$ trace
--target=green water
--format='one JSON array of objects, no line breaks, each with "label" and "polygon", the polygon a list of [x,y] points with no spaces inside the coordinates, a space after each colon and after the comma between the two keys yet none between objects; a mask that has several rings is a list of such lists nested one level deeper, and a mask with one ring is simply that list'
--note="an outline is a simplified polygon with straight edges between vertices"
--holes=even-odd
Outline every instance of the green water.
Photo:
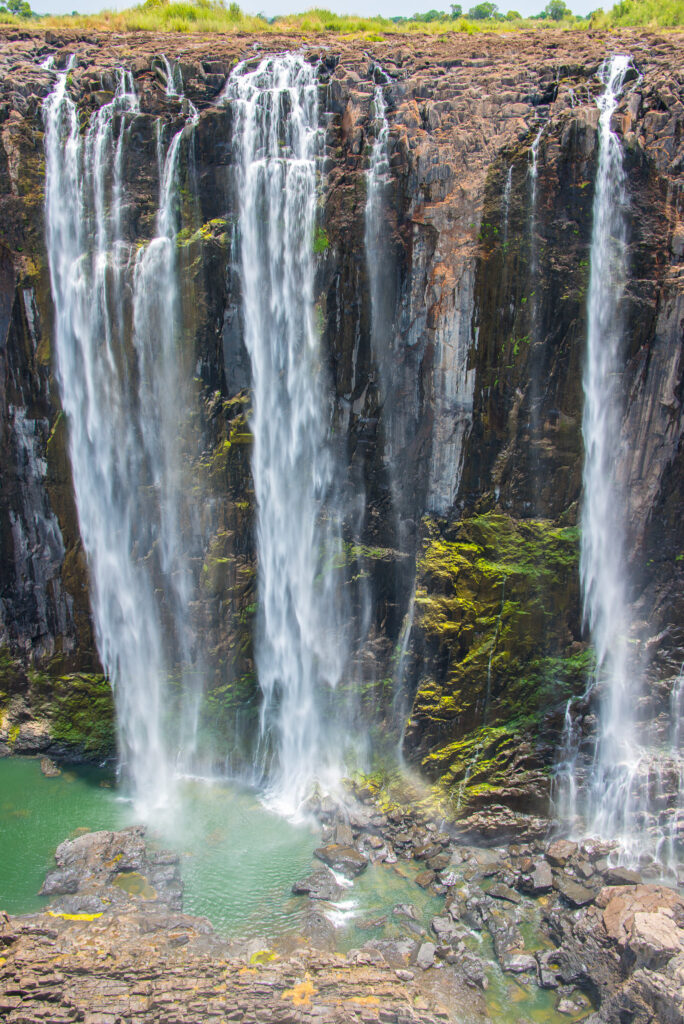
[{"label": "green water", "polygon": [[[293,824],[264,809],[253,791],[232,783],[186,780],[179,782],[176,805],[147,826],[151,846],[170,848],[180,853],[185,912],[207,916],[218,931],[235,938],[270,940],[300,931],[308,900],[290,895],[292,884],[320,865],[311,855],[321,838],[316,827]],[[88,830],[121,828],[136,822],[132,805],[118,795],[111,776],[96,770],[65,770],[57,778],[44,778],[35,758],[0,759],[0,908],[15,914],[39,910],[48,902],[37,895],[47,870],[54,864],[53,851],[62,840]],[[412,904],[419,924],[429,933],[431,917],[443,911],[443,901],[418,887],[413,878],[422,865],[401,861],[393,865],[373,864],[344,893],[335,907],[319,906],[335,924],[336,947],[344,952],[373,938],[419,937],[404,918],[392,913],[396,904]],[[570,1017],[555,1011],[556,993],[539,990],[531,980],[506,976],[492,962],[485,997],[489,1016],[500,1024],[517,1024],[521,1021],[554,1024],[576,1020],[590,1011]],[[528,906],[529,918],[521,927],[529,952],[542,946],[537,926],[542,907],[535,903]],[[488,934],[467,941],[481,955],[494,959]]]},{"label": "green water", "polygon": [[232,783],[185,780],[178,784],[178,803],[173,812],[155,821],[147,830],[153,844],[173,849],[181,855],[181,872],[184,883],[184,911],[208,917],[216,929],[234,937],[275,936],[298,927],[304,901],[291,895],[292,884],[313,870],[312,854],[319,841],[319,829],[305,825],[295,825],[264,808],[252,790]]},{"label": "green water", "polygon": [[[170,848],[180,854],[186,912],[208,917],[217,930],[234,937],[273,937],[298,930],[308,901],[291,895],[292,884],[322,865],[311,857],[321,838],[317,827],[293,824],[264,808],[253,791],[232,783],[180,780],[175,804],[148,823],[147,836],[153,848]],[[37,759],[11,758],[0,761],[0,907],[14,914],[40,910],[48,901],[37,895],[47,870],[54,865],[53,851],[62,840],[88,830],[121,828],[136,823],[133,807],[118,795],[111,775],[93,769],[65,770],[57,778],[44,778]],[[424,927],[429,928],[430,918],[440,910],[440,901],[415,885],[411,879],[419,867],[402,862],[392,866],[373,865],[341,896],[339,909],[325,908],[335,923],[339,947],[346,950],[371,938],[399,934],[401,921],[390,913],[395,903],[412,902]],[[388,920],[374,925],[383,916]]]},{"label": "green water", "polygon": [[132,823],[128,806],[116,798],[111,776],[95,769],[76,769],[63,771],[59,777],[49,780],[41,774],[38,760],[24,758],[5,758],[0,761],[0,908],[14,914],[40,910],[48,901],[37,895],[48,869],[54,865],[53,851],[60,842],[83,831],[120,828]]},{"label": "green water", "polygon": [[393,865],[372,864],[355,881],[353,886],[341,898],[330,916],[337,927],[337,946],[342,952],[359,946],[373,938],[399,938],[408,936],[419,937],[410,927],[405,917],[393,914],[393,908],[398,904],[410,904],[416,912],[416,923],[424,928],[430,936],[431,918],[443,911],[444,901],[417,886],[412,878],[425,867],[411,862],[400,861]]},{"label": "green water", "polygon": [[[312,851],[318,843],[318,831],[306,826],[296,826],[265,810],[251,790],[224,782],[212,783],[189,780],[180,782],[175,806],[148,825],[148,837],[153,847],[171,848],[180,854],[184,891],[184,909],[189,913],[207,916],[218,930],[237,936],[276,935],[296,927],[304,904],[290,894],[292,884],[312,869]],[[44,778],[35,759],[13,758],[0,760],[0,907],[14,914],[39,910],[48,902],[37,895],[47,870],[54,865],[53,853],[60,841],[88,830],[123,828],[136,822],[132,806],[118,796],[111,777],[98,770],[67,770],[55,778]]]}]

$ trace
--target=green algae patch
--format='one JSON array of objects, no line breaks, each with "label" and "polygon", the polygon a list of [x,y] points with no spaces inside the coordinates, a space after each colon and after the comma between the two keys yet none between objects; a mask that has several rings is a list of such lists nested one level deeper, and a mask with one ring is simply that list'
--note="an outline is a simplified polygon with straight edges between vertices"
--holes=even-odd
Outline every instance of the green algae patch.
[{"label": "green algae patch", "polygon": [[144,899],[157,899],[157,892],[149,883],[145,876],[138,872],[131,871],[129,872],[122,872],[115,877],[112,881],[112,885],[120,889],[133,896],[138,896]]},{"label": "green algae patch", "polygon": [[330,244],[328,236],[326,232],[323,228],[317,228],[314,234],[313,241],[313,251],[315,255],[320,255],[326,252]]},{"label": "green algae patch", "polygon": [[79,672],[60,674],[54,667],[61,661],[58,655],[52,664],[40,669],[28,667],[12,654],[8,647],[4,646],[0,648],[0,710],[10,747],[16,743],[23,722],[32,720],[46,727],[46,740],[61,747],[61,753],[89,760],[105,758],[113,754],[116,748],[114,701],[110,683],[102,673]]},{"label": "green algae patch", "polygon": [[427,536],[417,567],[415,642],[422,653],[421,671],[407,732],[407,750],[416,753],[424,771],[444,789],[458,795],[458,810],[485,803],[502,788],[510,787],[513,767],[514,782],[524,789],[530,772],[544,773],[549,753],[544,749],[546,728],[571,696],[582,691],[593,665],[593,655],[580,640],[579,529],[548,520],[520,520],[492,511],[441,529],[428,521]]},{"label": "green algae patch", "polygon": [[278,954],[269,949],[263,949],[255,952],[250,956],[249,961],[250,965],[263,965],[274,961],[278,959]]}]

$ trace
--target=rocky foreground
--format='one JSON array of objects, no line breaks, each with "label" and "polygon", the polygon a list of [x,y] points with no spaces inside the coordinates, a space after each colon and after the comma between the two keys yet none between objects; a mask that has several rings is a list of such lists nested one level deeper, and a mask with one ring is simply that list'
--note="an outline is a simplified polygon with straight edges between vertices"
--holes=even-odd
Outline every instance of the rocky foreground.
[{"label": "rocky foreground", "polygon": [[[260,941],[238,943],[217,936],[207,920],[182,914],[182,886],[176,854],[148,849],[142,827],[87,834],[61,844],[41,892],[54,898],[46,913],[12,918],[4,914],[0,922],[0,1015],[10,1024],[39,1021],[99,1024],[218,1021],[417,1022],[488,1020],[485,997],[493,967],[471,939],[478,934],[490,938],[499,969],[526,986],[555,991],[555,1009],[570,1020],[585,1020],[590,1024],[681,1024],[684,1020],[684,900],[673,887],[644,881],[639,873],[609,864],[613,851],[607,843],[539,839],[489,847],[469,845],[427,818],[395,808],[388,814],[361,804],[344,809],[323,803],[323,844],[314,853],[323,865],[292,888],[309,902],[302,931],[274,949],[263,949]],[[344,955],[333,952],[334,930],[324,911],[340,896],[340,872],[352,880],[373,861],[385,861],[387,871],[398,861],[418,861],[415,883],[445,901],[427,934],[412,903],[396,905],[389,916],[399,928]],[[377,932],[386,919],[369,923]]]},{"label": "rocky foreground", "polygon": [[102,1024],[142,1022],[280,1022],[310,1021],[325,1024],[338,1021],[433,1022],[454,1019],[448,1010],[427,1002],[414,982],[414,971],[394,969],[377,949],[357,950],[346,957],[305,947],[288,954],[248,947],[237,954],[234,946],[216,936],[207,920],[179,913],[181,889],[176,855],[168,853],[151,854],[146,847],[142,827],[120,831],[92,833],[61,844],[56,853],[57,868],[48,874],[42,893],[58,896],[46,914],[0,919],[0,1016],[10,1024],[39,1021]]}]

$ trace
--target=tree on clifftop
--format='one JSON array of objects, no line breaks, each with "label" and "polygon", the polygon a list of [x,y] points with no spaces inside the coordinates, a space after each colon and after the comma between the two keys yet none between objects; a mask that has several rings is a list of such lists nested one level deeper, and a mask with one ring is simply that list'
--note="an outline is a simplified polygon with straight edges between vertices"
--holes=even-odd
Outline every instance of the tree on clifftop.
[{"label": "tree on clifftop", "polygon": [[6,0],[5,4],[0,4],[0,14],[12,14],[21,18],[32,18],[36,16],[32,10],[27,0]]},{"label": "tree on clifftop", "polygon": [[487,20],[498,16],[498,5],[488,0],[482,0],[484,1],[469,9],[467,17],[472,20]]},{"label": "tree on clifftop", "polygon": [[567,6],[563,0],[549,0],[543,12],[543,17],[553,20],[560,21],[567,17],[572,17],[572,12]]}]

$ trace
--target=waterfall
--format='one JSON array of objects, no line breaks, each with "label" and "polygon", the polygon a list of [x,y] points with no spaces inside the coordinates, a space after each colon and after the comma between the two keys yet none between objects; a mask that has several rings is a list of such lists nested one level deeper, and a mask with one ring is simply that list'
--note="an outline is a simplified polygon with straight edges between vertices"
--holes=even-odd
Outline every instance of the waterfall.
[{"label": "waterfall", "polygon": [[364,216],[364,246],[370,298],[370,344],[373,363],[377,369],[383,424],[383,457],[392,494],[392,509],[395,520],[395,528],[399,535],[402,505],[405,495],[396,478],[399,453],[406,443],[406,412],[397,401],[397,395],[402,386],[403,367],[399,357],[395,332],[388,250],[390,241],[385,200],[389,177],[389,127],[382,84],[374,87],[373,106],[375,138],[372,143],[367,178],[367,192]]},{"label": "waterfall", "polygon": [[[170,674],[199,677],[202,668],[192,649],[189,552],[181,521],[189,515],[183,503],[182,446],[181,432],[192,419],[177,353],[179,293],[175,257],[178,155],[183,131],[175,133],[164,156],[160,145],[160,192],[154,239],[137,250],[124,237],[124,155],[128,129],[139,108],[130,72],[119,71],[115,96],[91,115],[84,137],[80,135],[78,109],[68,93],[68,72],[62,73],[44,104],[46,168],[46,236],[55,313],[54,340],[60,396],[69,427],[69,447],[80,531],[90,570],[92,608],[100,657],[115,694],[122,768],[143,808],[166,801],[181,740],[167,723]],[[132,312],[126,296],[132,291]]]},{"label": "waterfall", "polygon": [[373,103],[375,116],[378,126],[375,139],[372,146],[367,181],[367,197],[365,209],[365,247],[370,287],[372,331],[374,337],[388,325],[382,315],[388,312],[382,308],[382,281],[379,271],[382,265],[382,250],[384,218],[383,197],[389,174],[389,159],[388,155],[389,129],[382,85],[376,85],[374,92]]},{"label": "waterfall", "polygon": [[531,200],[533,216],[536,208],[538,174],[538,156],[541,139],[544,129],[544,124],[538,130],[530,150],[530,177],[532,189]]},{"label": "waterfall", "polygon": [[658,826],[649,815],[648,783],[651,755],[643,747],[636,720],[640,689],[640,669],[630,651],[629,579],[626,568],[625,515],[627,498],[617,481],[615,469],[621,445],[622,398],[621,385],[623,328],[622,302],[627,276],[627,224],[628,202],[620,141],[611,128],[611,119],[619,101],[631,60],[625,56],[616,56],[604,62],[598,73],[605,88],[599,98],[598,161],[594,200],[587,316],[587,349],[583,380],[584,397],[583,430],[585,452],[581,517],[582,531],[580,568],[585,622],[589,625],[596,653],[595,683],[599,699],[599,720],[595,754],[589,783],[587,824],[592,832],[620,841],[623,859],[633,861],[657,841]]},{"label": "waterfall", "polygon": [[596,652],[596,680],[603,685],[598,739],[590,796],[590,827],[599,834],[629,840],[632,805],[632,782],[638,760],[634,723],[635,681],[627,650],[627,582],[624,565],[624,497],[621,493],[613,471],[620,442],[621,416],[620,372],[623,329],[620,307],[626,279],[626,224],[627,200],[620,142],[610,127],[630,59],[621,56],[612,58],[600,67],[599,76],[605,87],[599,99],[598,158],[594,200],[587,313],[587,346],[583,382],[584,397],[583,430],[585,449],[581,519],[582,532],[580,568],[585,620],[589,627]]},{"label": "waterfall", "polygon": [[183,87],[182,76],[180,68],[178,64],[172,65],[164,53],[161,57],[164,67],[164,71],[166,83],[165,93],[167,97],[178,97],[182,95]]},{"label": "waterfall", "polygon": [[[507,243],[508,238],[510,199],[512,187],[513,164],[511,164],[508,169],[503,196],[503,245]],[[535,163],[534,167],[535,175],[535,203],[536,201],[536,152],[535,155]]]},{"label": "waterfall", "polygon": [[397,752],[397,758],[400,764],[404,763],[403,748],[409,711],[408,696],[405,679],[406,675],[406,665],[415,616],[416,581],[415,576],[406,615],[405,615],[398,643],[398,655],[396,668],[393,681],[393,715],[394,721],[400,723],[399,736],[396,748]]},{"label": "waterfall", "polygon": [[538,130],[530,150],[530,167],[529,171],[530,185],[530,250],[531,254],[530,263],[530,271],[533,284],[533,290],[531,308],[533,342],[536,341],[538,313],[538,304],[537,295],[538,283],[537,278],[539,266],[539,250],[537,236],[537,202],[538,180],[538,160],[539,148],[544,128],[543,124]]},{"label": "waterfall", "polygon": [[343,741],[330,702],[345,662],[339,599],[330,565],[342,563],[341,524],[332,497],[336,472],[329,439],[330,410],[326,399],[327,381],[314,309],[314,238],[317,196],[317,160],[321,147],[316,69],[297,54],[262,60],[254,71],[240,64],[229,79],[223,96],[233,107],[237,168],[238,219],[244,338],[251,362],[253,389],[251,424],[253,435],[252,471],[256,496],[259,606],[256,639],[256,666],[263,697],[261,712],[261,770],[269,773],[269,802],[286,813],[295,813],[317,779],[335,777],[340,771]]},{"label": "waterfall", "polygon": [[[139,376],[137,402],[142,413],[140,426],[152,484],[158,502],[159,532],[157,541],[164,588],[165,613],[173,623],[172,635],[166,638],[166,650],[173,649],[181,697],[177,726],[180,731],[177,742],[185,763],[196,754],[199,701],[202,694],[203,666],[189,611],[195,591],[183,518],[190,524],[189,536],[197,538],[201,532],[196,504],[184,501],[185,474],[182,467],[191,459],[194,438],[190,428],[192,397],[178,349],[178,325],[181,317],[177,255],[178,162],[185,126],[173,135],[164,156],[161,121],[157,121],[159,195],[155,238],[138,250],[133,269],[133,341],[136,351]],[[188,124],[193,128],[199,118],[191,103]]]}]

